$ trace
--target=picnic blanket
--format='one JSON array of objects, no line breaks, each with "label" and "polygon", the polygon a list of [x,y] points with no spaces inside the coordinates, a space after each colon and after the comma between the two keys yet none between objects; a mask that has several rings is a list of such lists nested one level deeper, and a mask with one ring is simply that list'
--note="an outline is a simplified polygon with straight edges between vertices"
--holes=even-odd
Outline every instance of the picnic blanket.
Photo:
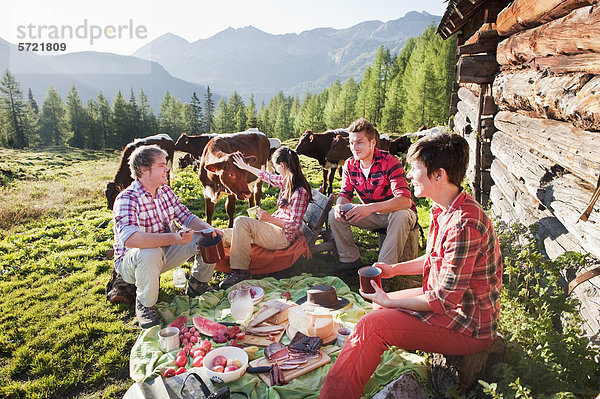
[{"label": "picnic blanket", "polygon": [[[233,321],[229,311],[228,294],[235,286],[228,290],[206,293],[199,297],[191,299],[186,296],[176,296],[171,303],[160,302],[156,305],[163,322],[163,326],[156,326],[142,331],[131,351],[130,364],[130,377],[136,381],[142,381],[153,378],[165,368],[173,367],[177,351],[162,353],[158,343],[158,331],[180,315],[192,316],[199,315],[218,321]],[[315,278],[306,273],[292,278],[277,280],[271,277],[258,280],[248,280],[246,283],[262,287],[266,293],[263,301],[280,297],[281,291],[290,291],[293,302],[306,295],[306,290],[313,285],[326,284],[335,287],[339,296],[350,300],[351,306],[332,313],[334,320],[352,329],[363,314],[371,311],[371,303],[364,300],[359,294],[352,292],[341,279],[331,276]],[[340,349],[329,354],[333,361],[292,381],[283,386],[268,387],[256,374],[245,373],[239,380],[228,384],[232,391],[244,391],[252,398],[317,398],[328,372],[340,353]],[[381,363],[365,387],[365,397],[369,398],[379,391],[387,384],[407,372],[413,372],[416,378],[422,381],[426,381],[427,371],[424,357],[395,348],[384,352]],[[284,334],[283,344],[289,343],[289,338]],[[255,312],[260,306],[260,301],[255,307]],[[260,350],[257,357],[263,356]],[[217,344],[212,347],[223,346]]]},{"label": "picnic blanket", "polygon": [[[302,255],[309,260],[312,256],[305,237],[301,234],[288,248],[277,250],[268,250],[257,245],[251,245],[249,270],[252,275],[266,274],[273,273],[290,268]],[[231,273],[230,263],[229,263],[231,247],[225,246],[225,258],[216,264],[215,270],[227,273]]]}]

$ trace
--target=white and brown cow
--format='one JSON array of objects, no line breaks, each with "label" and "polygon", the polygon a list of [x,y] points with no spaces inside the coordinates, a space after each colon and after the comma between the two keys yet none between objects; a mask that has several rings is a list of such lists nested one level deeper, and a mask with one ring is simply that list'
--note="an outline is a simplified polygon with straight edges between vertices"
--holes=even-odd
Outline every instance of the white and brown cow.
[{"label": "white and brown cow", "polygon": [[129,167],[129,159],[133,151],[140,146],[151,145],[155,144],[167,152],[167,162],[172,163],[175,148],[175,144],[172,138],[164,133],[144,138],[138,139],[126,145],[122,152],[118,169],[112,181],[108,182],[106,186],[105,193],[107,200],[107,208],[112,210],[117,196],[120,192],[126,188],[134,181]]},{"label": "white and brown cow", "polygon": [[235,166],[232,159],[233,154],[241,152],[247,163],[257,168],[265,168],[270,154],[270,143],[265,134],[255,129],[251,129],[245,132],[229,134],[220,134],[209,140],[200,159],[199,178],[204,188],[204,194],[206,217],[206,222],[211,223],[216,203],[222,195],[227,195],[226,208],[229,220],[229,227],[233,226],[236,198],[240,200],[249,200],[251,206],[259,204],[262,193],[262,185],[254,175]]}]

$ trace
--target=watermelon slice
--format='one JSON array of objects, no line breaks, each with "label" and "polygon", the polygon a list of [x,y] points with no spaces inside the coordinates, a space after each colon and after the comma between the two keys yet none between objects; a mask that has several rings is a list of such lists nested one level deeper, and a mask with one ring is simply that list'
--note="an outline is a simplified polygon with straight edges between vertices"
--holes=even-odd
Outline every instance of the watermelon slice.
[{"label": "watermelon slice", "polygon": [[212,337],[216,333],[220,333],[224,334],[227,330],[229,328],[217,322],[208,319],[201,316],[193,317],[193,323],[196,328],[201,334]]},{"label": "watermelon slice", "polygon": [[176,327],[179,329],[180,329],[187,324],[188,320],[188,317],[186,316],[178,316],[174,321],[169,324],[169,327]]}]

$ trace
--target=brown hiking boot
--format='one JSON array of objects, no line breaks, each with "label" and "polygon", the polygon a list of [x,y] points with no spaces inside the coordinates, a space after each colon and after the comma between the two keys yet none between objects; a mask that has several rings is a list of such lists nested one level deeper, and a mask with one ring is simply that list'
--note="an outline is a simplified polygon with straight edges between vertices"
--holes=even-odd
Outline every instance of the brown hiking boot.
[{"label": "brown hiking boot", "polygon": [[142,329],[146,329],[160,324],[160,318],[157,311],[156,306],[146,307],[138,300],[136,300],[136,316],[139,324]]}]

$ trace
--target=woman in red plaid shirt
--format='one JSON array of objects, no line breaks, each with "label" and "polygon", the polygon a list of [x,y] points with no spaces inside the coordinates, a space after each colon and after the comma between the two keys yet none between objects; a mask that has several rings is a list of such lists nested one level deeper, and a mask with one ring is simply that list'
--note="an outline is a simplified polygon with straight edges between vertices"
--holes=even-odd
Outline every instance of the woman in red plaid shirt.
[{"label": "woman in red plaid shirt", "polygon": [[434,202],[426,254],[414,260],[394,264],[376,263],[382,270],[382,278],[388,278],[398,275],[423,274],[423,287],[387,293],[373,283],[374,295],[361,292],[362,296],[373,301],[374,310],[362,317],[327,376],[320,398],[359,398],[363,393],[364,386],[375,370],[384,351],[393,346],[409,350],[419,350],[450,355],[462,355],[480,352],[492,343],[498,326],[499,304],[503,266],[497,238],[491,222],[479,204],[461,188],[468,163],[469,146],[462,136],[443,133],[425,136],[410,147],[407,158],[411,166],[408,178],[412,180],[415,196],[431,198]]},{"label": "woman in red plaid shirt", "polygon": [[249,266],[251,260],[250,253],[251,243],[269,250],[285,249],[291,245],[299,235],[303,219],[309,203],[312,199],[310,186],[302,171],[298,155],[292,150],[287,147],[281,147],[274,152],[272,159],[276,167],[277,175],[253,167],[245,163],[244,158],[238,155],[233,161],[238,168],[246,170],[255,175],[261,180],[281,189],[277,202],[278,210],[271,215],[266,211],[260,208],[257,209],[257,219],[241,216],[234,220],[230,257],[230,265],[232,272],[227,279],[221,282],[220,287],[226,289],[237,283],[250,277]]}]

